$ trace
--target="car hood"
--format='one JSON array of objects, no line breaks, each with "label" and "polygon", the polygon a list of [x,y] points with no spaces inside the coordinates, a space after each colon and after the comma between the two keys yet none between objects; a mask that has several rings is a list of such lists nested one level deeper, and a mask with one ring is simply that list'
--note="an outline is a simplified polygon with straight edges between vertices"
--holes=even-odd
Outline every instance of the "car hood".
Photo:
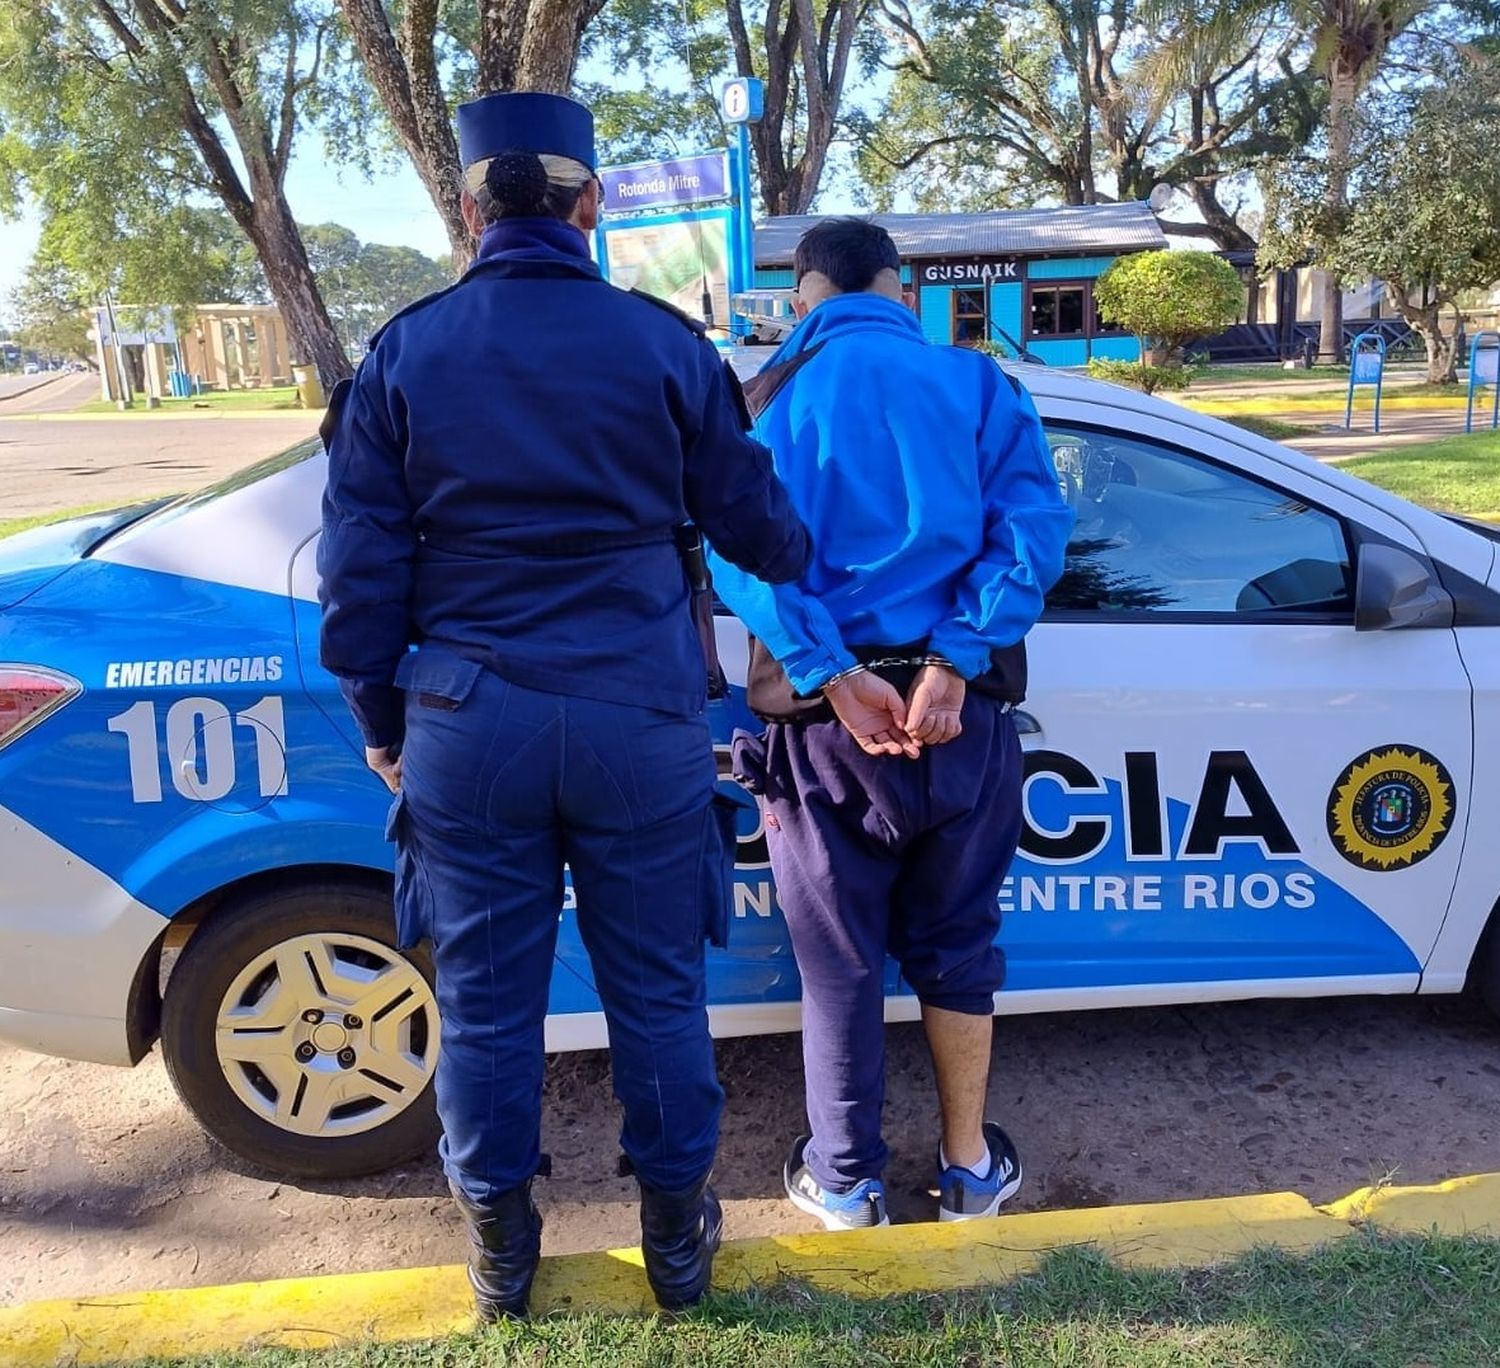
[{"label": "car hood", "polygon": [[91,513],[49,524],[0,539],[0,610],[15,606],[64,573],[119,531],[161,507],[166,500]]}]

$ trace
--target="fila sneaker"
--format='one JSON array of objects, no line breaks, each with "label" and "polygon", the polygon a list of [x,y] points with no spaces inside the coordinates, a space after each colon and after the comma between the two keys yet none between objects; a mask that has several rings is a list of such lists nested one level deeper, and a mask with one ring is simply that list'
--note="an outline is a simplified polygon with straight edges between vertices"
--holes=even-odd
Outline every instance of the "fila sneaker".
[{"label": "fila sneaker", "polygon": [[802,1136],[795,1142],[784,1168],[785,1190],[791,1202],[801,1210],[820,1219],[828,1230],[837,1231],[889,1226],[883,1183],[878,1179],[865,1179],[847,1193],[830,1192],[819,1184],[804,1160],[804,1151],[812,1136]]},{"label": "fila sneaker", "polygon": [[983,1132],[990,1150],[991,1166],[989,1175],[981,1180],[968,1168],[952,1164],[941,1168],[938,1185],[940,1194],[939,1221],[961,1221],[996,1215],[1001,1205],[1020,1191],[1023,1180],[1023,1169],[1019,1155],[1012,1141],[996,1123],[984,1123]]}]

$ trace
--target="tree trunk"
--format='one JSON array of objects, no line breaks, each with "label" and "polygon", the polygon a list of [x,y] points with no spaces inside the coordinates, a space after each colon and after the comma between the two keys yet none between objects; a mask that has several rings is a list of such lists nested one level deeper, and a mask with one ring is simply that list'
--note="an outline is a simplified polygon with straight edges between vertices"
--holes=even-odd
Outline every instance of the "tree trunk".
[{"label": "tree trunk", "polygon": [[[1324,199],[1325,208],[1334,224],[1341,221],[1348,205],[1348,185],[1354,133],[1354,117],[1359,88],[1359,76],[1337,52],[1332,59],[1329,74],[1329,97],[1328,176]],[[1342,283],[1335,273],[1325,271],[1320,288],[1320,353],[1338,362],[1343,360],[1342,315]]]},{"label": "tree trunk", "polygon": [[461,170],[446,104],[439,81],[430,33],[409,35],[414,47],[424,48],[410,63],[396,42],[380,0],[339,0],[363,67],[415,169],[444,224],[457,270],[465,268],[474,248],[460,211]]},{"label": "tree trunk", "polygon": [[572,86],[581,39],[586,26],[603,6],[598,0],[533,0],[527,11],[513,85],[514,89],[567,94]]},{"label": "tree trunk", "polygon": [[[279,188],[257,184],[248,222],[241,224],[256,248],[271,295],[281,314],[296,350],[304,361],[316,367],[325,392],[330,392],[337,382],[352,375],[353,368],[326,309],[289,206]],[[252,182],[260,181],[252,167]]]},{"label": "tree trunk", "polygon": [[1211,233],[1212,239],[1221,250],[1255,251],[1257,241],[1242,227],[1217,198],[1217,179],[1211,182],[1206,180],[1194,180],[1188,188],[1193,202]]},{"label": "tree trunk", "polygon": [[1412,320],[1413,329],[1423,338],[1427,353],[1427,382],[1431,384],[1457,384],[1457,352],[1455,335],[1443,333],[1440,311],[1436,306],[1422,311],[1419,319]]},{"label": "tree trunk", "polygon": [[1445,334],[1442,327],[1442,312],[1446,302],[1441,298],[1428,300],[1424,293],[1421,304],[1410,303],[1414,292],[1404,282],[1392,279],[1386,282],[1387,294],[1397,313],[1423,339],[1427,353],[1427,382],[1435,384],[1457,384],[1457,356],[1456,314],[1454,334]]}]

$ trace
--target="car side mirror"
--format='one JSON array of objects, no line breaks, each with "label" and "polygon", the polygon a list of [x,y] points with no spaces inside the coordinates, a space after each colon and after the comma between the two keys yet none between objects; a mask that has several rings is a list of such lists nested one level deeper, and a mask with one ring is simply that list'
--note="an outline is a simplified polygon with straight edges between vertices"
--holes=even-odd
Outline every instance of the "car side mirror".
[{"label": "car side mirror", "polygon": [[1371,542],[1360,547],[1357,558],[1355,594],[1355,628],[1359,631],[1451,626],[1453,619],[1453,601],[1437,581],[1429,565],[1408,550],[1389,544]]}]

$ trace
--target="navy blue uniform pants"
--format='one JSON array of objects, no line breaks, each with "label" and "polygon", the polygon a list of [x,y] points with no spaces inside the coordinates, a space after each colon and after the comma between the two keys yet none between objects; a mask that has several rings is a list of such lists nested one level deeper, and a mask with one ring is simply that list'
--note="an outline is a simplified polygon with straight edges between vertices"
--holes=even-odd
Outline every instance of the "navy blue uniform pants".
[{"label": "navy blue uniform pants", "polygon": [[[1000,921],[998,893],[1016,851],[1021,825],[1021,752],[1013,721],[1002,704],[970,694],[963,707],[963,731],[953,742],[924,750],[918,760],[868,756],[838,721],[771,725],[766,733],[762,781],[770,858],[802,980],[803,1042],[808,1114],[813,1136],[805,1157],[818,1183],[835,1192],[882,1173],[888,1154],[880,1132],[884,1093],[884,972],[888,954],[922,1003],[962,1013],[989,1015],[1004,976],[1004,956],[995,943]],[[738,750],[737,770],[755,769]]]},{"label": "navy blue uniform pants", "polygon": [[722,1101],[705,1009],[704,934],[722,925],[727,879],[721,830],[711,805],[717,779],[706,721],[521,688],[441,648],[424,648],[404,662],[397,681],[408,692],[403,786],[391,819],[398,846],[397,920],[402,944],[432,936],[442,1033],[436,1084],[447,1176],[473,1201],[483,1204],[530,1178],[538,1168],[544,1059],[543,1030],[568,865],[576,892],[578,922],[607,1020],[615,1094],[624,1108],[621,1145],[643,1181],[673,1191],[700,1180],[714,1163]]}]

